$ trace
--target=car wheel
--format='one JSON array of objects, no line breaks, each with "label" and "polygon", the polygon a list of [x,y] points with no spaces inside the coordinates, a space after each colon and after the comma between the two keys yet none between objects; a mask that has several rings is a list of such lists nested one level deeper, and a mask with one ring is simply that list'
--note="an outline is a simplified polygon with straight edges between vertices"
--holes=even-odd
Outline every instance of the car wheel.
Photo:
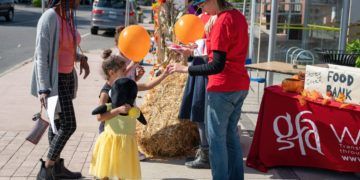
[{"label": "car wheel", "polygon": [[98,29],[94,27],[92,27],[91,30],[91,34],[96,35],[98,34]]},{"label": "car wheel", "polygon": [[13,21],[14,15],[14,11],[13,10],[9,10],[7,15],[5,17],[6,21],[11,22],[9,21]]}]

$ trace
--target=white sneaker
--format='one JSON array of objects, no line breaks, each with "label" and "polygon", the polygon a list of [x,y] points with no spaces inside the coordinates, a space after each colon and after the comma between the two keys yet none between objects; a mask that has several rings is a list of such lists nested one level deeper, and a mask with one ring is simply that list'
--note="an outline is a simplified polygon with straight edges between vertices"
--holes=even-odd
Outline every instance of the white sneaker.
[{"label": "white sneaker", "polygon": [[139,151],[138,152],[139,160],[142,161],[146,160],[146,156],[142,153]]}]

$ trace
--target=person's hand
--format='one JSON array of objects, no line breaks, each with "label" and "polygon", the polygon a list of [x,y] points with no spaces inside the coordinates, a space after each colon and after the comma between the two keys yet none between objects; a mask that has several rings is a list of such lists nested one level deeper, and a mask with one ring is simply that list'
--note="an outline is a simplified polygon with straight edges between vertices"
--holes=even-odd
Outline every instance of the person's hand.
[{"label": "person's hand", "polygon": [[180,54],[186,58],[187,58],[193,54],[193,49],[185,47],[180,48],[182,49],[174,49],[172,50]]},{"label": "person's hand", "polygon": [[49,94],[43,93],[42,92],[39,96],[40,102],[42,106],[46,109],[47,109],[47,103],[46,99],[48,95]]},{"label": "person's hand", "polygon": [[90,70],[87,60],[87,56],[81,55],[80,60],[80,76],[82,73],[84,69],[85,73],[83,79],[86,79],[89,74],[90,74]]},{"label": "person's hand", "polygon": [[121,113],[122,114],[127,114],[129,110],[131,107],[129,104],[125,104],[121,106],[114,109],[118,115],[119,114]]},{"label": "person's hand", "polygon": [[164,69],[163,74],[164,76],[168,76],[168,75],[172,74],[170,70],[170,66],[169,65]]},{"label": "person's hand", "polygon": [[175,52],[180,54],[186,58],[187,58],[193,54],[194,49],[196,49],[197,45],[195,44],[183,45],[171,44],[170,46],[169,44],[169,49]]},{"label": "person's hand", "polygon": [[187,58],[193,54],[193,49],[188,48],[180,50],[180,52],[181,52],[183,56]]},{"label": "person's hand", "polygon": [[169,65],[168,64],[167,69],[169,69],[170,73],[178,72],[183,73],[187,73],[188,71],[188,67],[180,64],[178,63],[174,63]]},{"label": "person's hand", "polygon": [[139,79],[144,75],[145,71],[143,66],[138,66],[136,67],[137,75],[137,79]]}]

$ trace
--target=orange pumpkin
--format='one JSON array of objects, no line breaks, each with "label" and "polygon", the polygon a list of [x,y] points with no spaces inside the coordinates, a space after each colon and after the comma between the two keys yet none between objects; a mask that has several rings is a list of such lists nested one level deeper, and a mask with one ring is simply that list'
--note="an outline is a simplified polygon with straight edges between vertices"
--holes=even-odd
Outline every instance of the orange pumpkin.
[{"label": "orange pumpkin", "polygon": [[299,75],[293,75],[292,78],[294,79],[298,79],[299,81]]},{"label": "orange pumpkin", "polygon": [[304,80],[305,78],[305,73],[301,72],[300,72],[297,74],[292,76],[293,79]]},{"label": "orange pumpkin", "polygon": [[304,80],[295,79],[291,78],[288,78],[282,81],[282,87],[285,92],[292,92],[301,93],[304,89]]}]

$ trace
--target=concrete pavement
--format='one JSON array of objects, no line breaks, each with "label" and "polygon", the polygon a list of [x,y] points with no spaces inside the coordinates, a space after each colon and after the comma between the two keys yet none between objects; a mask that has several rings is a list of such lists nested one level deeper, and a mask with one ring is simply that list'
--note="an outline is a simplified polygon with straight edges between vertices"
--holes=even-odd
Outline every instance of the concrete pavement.
[{"label": "concrete pavement", "polygon": [[[39,110],[40,106],[39,101],[30,95],[30,83],[32,64],[27,62],[16,67],[5,73],[0,75],[0,121],[0,180],[5,179],[34,179],[39,169],[38,159],[46,156],[48,145],[46,135],[44,135],[39,144],[35,146],[25,140],[26,135],[28,134],[34,124],[31,120],[32,115]],[[72,170],[80,171],[85,175],[85,179],[93,179],[88,174],[91,150],[97,136],[98,123],[94,117],[90,113],[97,104],[99,91],[105,81],[100,74],[101,55],[102,50],[95,50],[85,53],[89,58],[89,62],[91,69],[91,75],[85,80],[79,77],[79,89],[77,98],[74,102],[78,128],[67,144],[62,154],[65,160],[66,165]],[[210,170],[205,170],[189,169],[184,166],[185,158],[177,159],[151,159],[141,163],[142,173],[143,179],[211,179],[211,174]],[[309,168],[295,168],[289,167],[273,168],[267,173],[262,173],[245,166],[245,179],[343,179],[358,179],[353,173],[342,173],[331,171]],[[253,91],[250,92],[244,104],[242,117],[240,123],[242,129],[241,134],[241,143],[245,160],[251,144],[253,132],[255,128],[259,106],[257,99],[257,84],[252,84]],[[283,77],[279,76],[275,76],[275,83],[279,83]],[[146,71],[149,72],[151,66],[145,66]],[[260,85],[260,97],[262,94],[262,85]],[[138,99],[137,103],[140,104],[142,99]],[[145,94],[139,94],[141,97]]]}]

